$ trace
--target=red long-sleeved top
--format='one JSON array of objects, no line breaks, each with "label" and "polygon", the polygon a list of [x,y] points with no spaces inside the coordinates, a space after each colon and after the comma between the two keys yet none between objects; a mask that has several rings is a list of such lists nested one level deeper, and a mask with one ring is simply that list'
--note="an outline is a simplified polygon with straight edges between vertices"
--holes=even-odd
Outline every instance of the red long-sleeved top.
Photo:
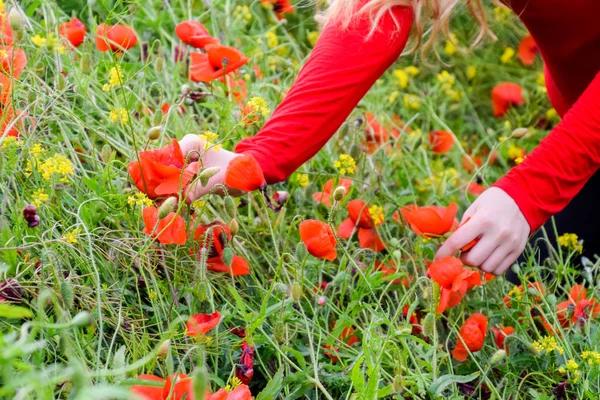
[{"label": "red long-sleeved top", "polygon": [[[600,167],[600,75],[600,25],[596,21],[600,13],[600,0],[511,0],[510,5],[527,27],[534,38],[544,60],[546,68],[546,79],[550,100],[563,119],[558,125],[525,160],[495,184],[515,200],[529,223],[532,233],[554,214],[563,209]],[[399,56],[406,44],[413,18],[412,9],[396,6],[391,14],[382,19],[376,32],[365,41],[371,26],[366,18],[357,22],[348,30],[341,30],[331,25],[325,28],[319,40],[288,94],[257,136],[240,141],[235,152],[252,153],[262,167],[270,184],[283,180],[322,148],[373,84]]]}]

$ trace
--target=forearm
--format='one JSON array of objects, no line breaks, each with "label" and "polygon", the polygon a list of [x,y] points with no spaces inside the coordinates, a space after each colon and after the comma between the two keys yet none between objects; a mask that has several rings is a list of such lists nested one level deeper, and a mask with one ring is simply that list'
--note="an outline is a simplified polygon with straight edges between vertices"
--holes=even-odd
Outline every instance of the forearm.
[{"label": "forearm", "polygon": [[600,75],[599,73],[557,126],[521,164],[514,168],[494,185],[502,189],[514,199],[529,223],[532,233],[553,215],[562,210],[600,168]]},{"label": "forearm", "polygon": [[281,182],[320,150],[337,130],[374,83],[399,56],[406,45],[412,23],[412,9],[397,6],[391,14],[383,17],[376,32],[365,40],[371,29],[371,22],[365,17],[346,30],[341,30],[331,25],[326,27],[302,70],[283,101],[277,108],[271,118],[256,136],[240,141],[235,152],[252,154],[260,164],[269,183]]}]

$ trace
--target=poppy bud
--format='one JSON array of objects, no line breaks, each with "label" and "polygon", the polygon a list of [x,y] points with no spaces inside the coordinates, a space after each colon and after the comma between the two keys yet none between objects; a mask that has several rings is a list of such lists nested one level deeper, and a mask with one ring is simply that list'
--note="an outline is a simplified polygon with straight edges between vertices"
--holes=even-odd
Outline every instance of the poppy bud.
[{"label": "poppy bud", "polygon": [[152,140],[156,140],[159,138],[162,131],[162,126],[158,125],[150,128],[147,132],[147,136],[149,140],[154,141]]},{"label": "poppy bud", "polygon": [[203,170],[199,175],[200,182],[203,187],[207,185],[208,184],[208,180],[215,175],[220,171],[220,167],[208,167]]},{"label": "poppy bud", "polygon": [[549,294],[546,296],[546,300],[551,307],[553,307],[556,305],[557,301],[557,299],[555,295],[553,294]]},{"label": "poppy bud", "polygon": [[187,84],[183,84],[181,87],[181,92],[182,96],[187,96],[191,91],[191,89],[189,85]]},{"label": "poppy bud", "polygon": [[101,158],[103,162],[108,163],[110,162],[112,157],[113,153],[111,146],[108,144],[106,144],[102,147],[101,152]]},{"label": "poppy bud", "polygon": [[223,250],[222,257],[224,264],[228,266],[229,268],[232,264],[233,258],[233,253],[231,249],[230,248],[226,248]]},{"label": "poppy bud", "polygon": [[345,196],[347,192],[347,189],[343,186],[339,186],[334,190],[333,195],[334,200],[338,202],[342,200]]},{"label": "poppy bud", "polygon": [[189,397],[197,399],[202,399],[206,392],[208,387],[207,383],[209,379],[208,373],[205,367],[201,367],[196,369],[192,374],[193,390],[193,396]]},{"label": "poppy bud", "polygon": [[81,71],[85,74],[89,73],[91,71],[92,63],[92,59],[90,53],[91,52],[84,52],[81,56],[80,67]]},{"label": "poppy bud", "polygon": [[280,344],[284,342],[285,338],[285,325],[281,321],[277,321],[273,326],[273,336],[276,342]]},{"label": "poppy bud", "polygon": [[15,30],[19,30],[23,29],[26,25],[26,20],[22,13],[18,11],[14,6],[9,12],[8,15],[8,20],[11,27]]},{"label": "poppy bud", "polygon": [[236,219],[232,219],[229,224],[229,229],[232,236],[235,236],[239,231],[239,224],[237,220]]},{"label": "poppy bud", "polygon": [[26,221],[27,221],[28,225],[28,227],[32,228],[38,226],[40,222],[40,218],[37,214],[37,210],[35,206],[30,204],[23,209],[23,216]]},{"label": "poppy bud", "polygon": [[86,311],[84,311],[79,313],[72,319],[71,324],[73,326],[79,327],[83,327],[91,325],[93,321],[93,319],[90,313]]},{"label": "poppy bud", "polygon": [[423,335],[427,337],[431,337],[433,335],[435,327],[435,315],[432,313],[428,313],[423,322]]},{"label": "poppy bud", "polygon": [[521,274],[520,273],[520,265],[519,267],[518,263],[516,263],[512,265],[511,270],[517,275]]},{"label": "poppy bud", "polygon": [[166,217],[176,209],[177,203],[177,198],[173,196],[165,200],[158,210],[158,219],[160,220]]},{"label": "poppy bud", "polygon": [[154,64],[155,66],[155,71],[160,74],[161,73],[164,71],[165,65],[165,60],[163,56],[162,55],[158,55],[160,56],[157,56]]},{"label": "poppy bud", "polygon": [[281,207],[285,204],[289,197],[289,193],[286,191],[277,191],[273,196],[273,200]]},{"label": "poppy bud", "polygon": [[21,301],[23,297],[23,290],[20,284],[17,279],[13,278],[9,278],[0,284],[0,298],[2,298],[9,302],[17,303]]},{"label": "poppy bud", "polygon": [[225,209],[230,218],[236,218],[237,212],[236,206],[234,201],[232,197],[228,196],[224,198],[224,203]]},{"label": "poppy bud", "polygon": [[299,242],[296,248],[295,254],[298,261],[303,261],[307,256],[307,249],[303,242]]},{"label": "poppy bud", "polygon": [[507,350],[499,349],[492,356],[489,361],[489,365],[494,365],[498,364],[504,360],[507,354],[506,351]]},{"label": "poppy bud", "polygon": [[301,300],[302,296],[302,285],[298,282],[293,282],[290,289],[290,294],[294,302],[298,302]]},{"label": "poppy bud", "polygon": [[392,388],[395,393],[401,393],[404,389],[404,379],[402,375],[401,374],[397,374],[394,378],[393,382],[392,383]]},{"label": "poppy bud", "polygon": [[55,80],[55,86],[59,91],[63,91],[66,86],[66,81],[65,77],[61,74],[57,74]]},{"label": "poppy bud", "polygon": [[284,284],[280,282],[276,282],[273,287],[274,291],[278,292],[279,293],[285,293],[287,294],[288,289],[287,285]]},{"label": "poppy bud", "polygon": [[354,144],[353,144],[350,149],[349,155],[355,160],[359,158],[361,151],[358,145]]},{"label": "poppy bud", "polygon": [[326,302],[327,298],[324,296],[320,296],[317,301],[317,302],[319,306],[323,306]]},{"label": "poppy bud", "polygon": [[511,134],[511,138],[515,139],[519,139],[523,137],[528,133],[528,129],[526,128],[516,128]]},{"label": "poppy bud", "polygon": [[166,341],[162,342],[158,349],[157,354],[159,357],[167,355],[169,351],[170,347],[170,340],[164,340]]},{"label": "poppy bud", "polygon": [[74,299],[73,291],[71,286],[69,282],[66,280],[61,283],[60,289],[61,295],[61,296],[63,300],[63,303],[66,309],[69,310],[73,307]]}]

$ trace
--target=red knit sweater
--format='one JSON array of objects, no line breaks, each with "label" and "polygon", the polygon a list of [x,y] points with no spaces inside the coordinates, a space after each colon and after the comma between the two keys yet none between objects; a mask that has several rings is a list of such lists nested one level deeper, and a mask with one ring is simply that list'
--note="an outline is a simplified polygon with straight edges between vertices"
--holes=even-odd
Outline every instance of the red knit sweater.
[{"label": "red knit sweater", "polygon": [[[600,75],[600,24],[596,21],[600,13],[600,0],[512,0],[510,5],[527,27],[535,40],[546,65],[546,79],[550,100],[563,119],[556,127],[526,159],[495,184],[515,200],[529,223],[532,233],[554,214],[563,209],[600,167]],[[336,131],[373,84],[399,56],[406,44],[413,18],[412,9],[397,7],[379,23],[379,29],[365,41],[371,25],[366,18],[357,22],[348,30],[341,30],[331,25],[325,29],[294,84],[271,118],[256,136],[244,140],[237,145],[236,152],[253,154],[263,169],[270,184],[283,180],[319,151]]]}]

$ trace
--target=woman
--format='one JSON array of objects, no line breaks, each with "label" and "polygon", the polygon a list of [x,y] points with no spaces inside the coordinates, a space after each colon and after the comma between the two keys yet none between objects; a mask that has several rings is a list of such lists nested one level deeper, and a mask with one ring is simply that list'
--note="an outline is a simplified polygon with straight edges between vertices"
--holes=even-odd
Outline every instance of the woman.
[{"label": "woman", "polygon": [[[600,193],[600,177],[594,176],[600,165],[600,66],[600,3],[596,0],[511,0],[507,5],[521,18],[535,40],[545,62],[546,81],[550,100],[563,119],[531,155],[481,195],[463,215],[463,221],[470,217],[469,222],[458,228],[440,248],[436,257],[452,256],[476,237],[480,240],[470,251],[460,256],[465,264],[480,267],[483,271],[501,275],[511,266],[524,249],[529,235],[535,232],[552,216],[567,207],[556,219],[559,232],[575,232],[582,238],[588,251],[595,252],[600,246],[600,224],[592,206],[595,192]],[[287,96],[258,134],[239,143],[235,152],[253,155],[262,167],[269,184],[282,181],[323,147],[374,83],[399,56],[405,47],[412,25],[419,38],[428,15],[433,15],[431,40],[423,46],[430,46],[439,32],[443,31],[454,6],[461,1],[449,0],[335,0],[331,6],[329,19],[319,40]],[[237,154],[222,151],[205,154],[205,164],[222,168],[206,188],[197,187],[189,194],[192,199],[204,195],[214,183],[222,182],[226,165]],[[182,141],[183,151],[202,148],[196,135],[188,135]],[[485,31],[485,21],[482,17],[480,0],[466,0]]]}]

